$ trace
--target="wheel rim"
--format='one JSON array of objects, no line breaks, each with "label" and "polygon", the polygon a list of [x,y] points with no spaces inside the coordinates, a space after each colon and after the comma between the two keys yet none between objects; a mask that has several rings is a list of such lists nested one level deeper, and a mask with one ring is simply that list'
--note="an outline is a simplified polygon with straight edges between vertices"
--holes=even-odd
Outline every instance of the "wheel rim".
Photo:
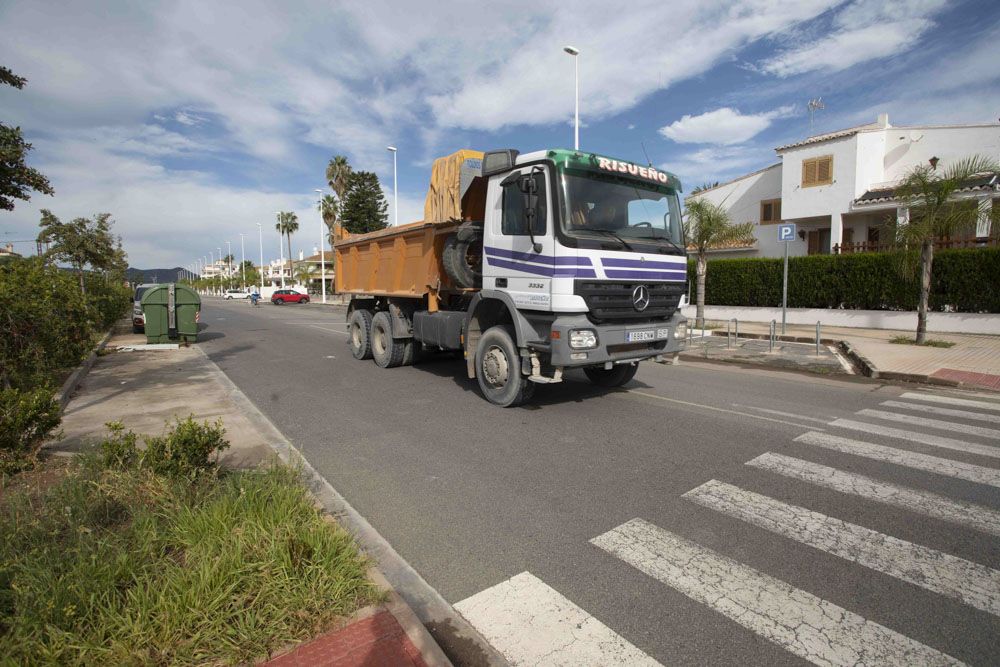
[{"label": "wheel rim", "polygon": [[372,345],[376,353],[380,356],[384,355],[385,351],[387,347],[386,334],[383,328],[378,326],[374,327]]},{"label": "wheel rim", "polygon": [[351,328],[351,339],[352,347],[356,350],[361,350],[361,330],[360,326],[357,322],[353,322]]},{"label": "wheel rim", "polygon": [[482,362],[482,372],[485,382],[490,386],[496,388],[504,387],[507,383],[509,378],[509,363],[508,358],[504,350],[500,346],[493,345],[488,348],[483,357]]}]

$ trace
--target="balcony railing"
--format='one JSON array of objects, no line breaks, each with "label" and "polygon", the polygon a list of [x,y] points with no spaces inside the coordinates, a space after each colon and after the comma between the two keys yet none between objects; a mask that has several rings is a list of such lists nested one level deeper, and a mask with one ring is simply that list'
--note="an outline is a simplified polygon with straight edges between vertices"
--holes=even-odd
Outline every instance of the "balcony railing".
[{"label": "balcony railing", "polygon": [[[899,245],[895,243],[872,241],[861,241],[834,245],[832,254],[848,254],[872,252],[889,252],[900,249]],[[994,237],[985,239],[969,238],[956,239],[952,238],[943,238],[935,240],[934,249],[967,248],[992,247],[1000,245],[1000,239]]]}]

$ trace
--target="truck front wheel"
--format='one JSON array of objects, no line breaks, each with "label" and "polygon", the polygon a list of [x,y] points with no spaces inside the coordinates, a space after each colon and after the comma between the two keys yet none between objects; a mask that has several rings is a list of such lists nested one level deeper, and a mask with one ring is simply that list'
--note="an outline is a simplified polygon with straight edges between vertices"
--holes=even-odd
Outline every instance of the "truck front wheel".
[{"label": "truck front wheel", "polygon": [[620,387],[632,380],[637,372],[638,364],[620,364],[614,366],[609,370],[597,367],[583,368],[584,372],[588,378],[593,384],[607,388],[613,388]]},{"label": "truck front wheel", "polygon": [[499,325],[488,329],[480,338],[475,357],[477,378],[481,391],[487,400],[502,407],[514,407],[522,404],[530,399],[534,391],[534,384],[521,374],[521,362],[512,327],[508,325]]},{"label": "truck front wheel", "polygon": [[352,354],[355,359],[362,360],[371,358],[372,354],[371,347],[370,335],[373,316],[370,311],[363,309],[357,309],[352,312],[349,322],[349,342]]}]

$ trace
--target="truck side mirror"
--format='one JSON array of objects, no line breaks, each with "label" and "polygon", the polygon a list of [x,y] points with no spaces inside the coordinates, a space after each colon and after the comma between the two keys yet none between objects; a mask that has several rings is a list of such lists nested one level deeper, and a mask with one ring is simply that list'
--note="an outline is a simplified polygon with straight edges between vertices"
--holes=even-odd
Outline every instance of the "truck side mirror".
[{"label": "truck side mirror", "polygon": [[532,242],[532,247],[535,253],[541,252],[542,248],[541,244],[537,243],[534,238],[536,227],[538,199],[538,188],[534,170],[531,173],[521,176],[518,182],[518,186],[523,195],[524,209],[524,214],[526,219],[528,232]]}]

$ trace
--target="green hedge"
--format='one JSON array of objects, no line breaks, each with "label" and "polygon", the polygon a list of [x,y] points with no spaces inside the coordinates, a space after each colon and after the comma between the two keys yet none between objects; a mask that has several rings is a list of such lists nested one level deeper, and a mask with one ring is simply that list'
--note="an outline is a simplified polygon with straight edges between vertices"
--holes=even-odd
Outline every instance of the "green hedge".
[{"label": "green hedge", "polygon": [[[888,310],[916,310],[919,293],[917,279],[919,263],[915,253],[894,252],[841,255],[818,255],[790,258],[788,306],[802,308],[830,308]],[[979,313],[1000,313],[1000,248],[938,250],[934,257],[930,303],[931,310]],[[778,258],[709,259],[706,281],[706,304],[715,305],[773,307],[781,305],[783,260]],[[695,262],[691,258],[688,268],[692,297],[695,292]]]}]

